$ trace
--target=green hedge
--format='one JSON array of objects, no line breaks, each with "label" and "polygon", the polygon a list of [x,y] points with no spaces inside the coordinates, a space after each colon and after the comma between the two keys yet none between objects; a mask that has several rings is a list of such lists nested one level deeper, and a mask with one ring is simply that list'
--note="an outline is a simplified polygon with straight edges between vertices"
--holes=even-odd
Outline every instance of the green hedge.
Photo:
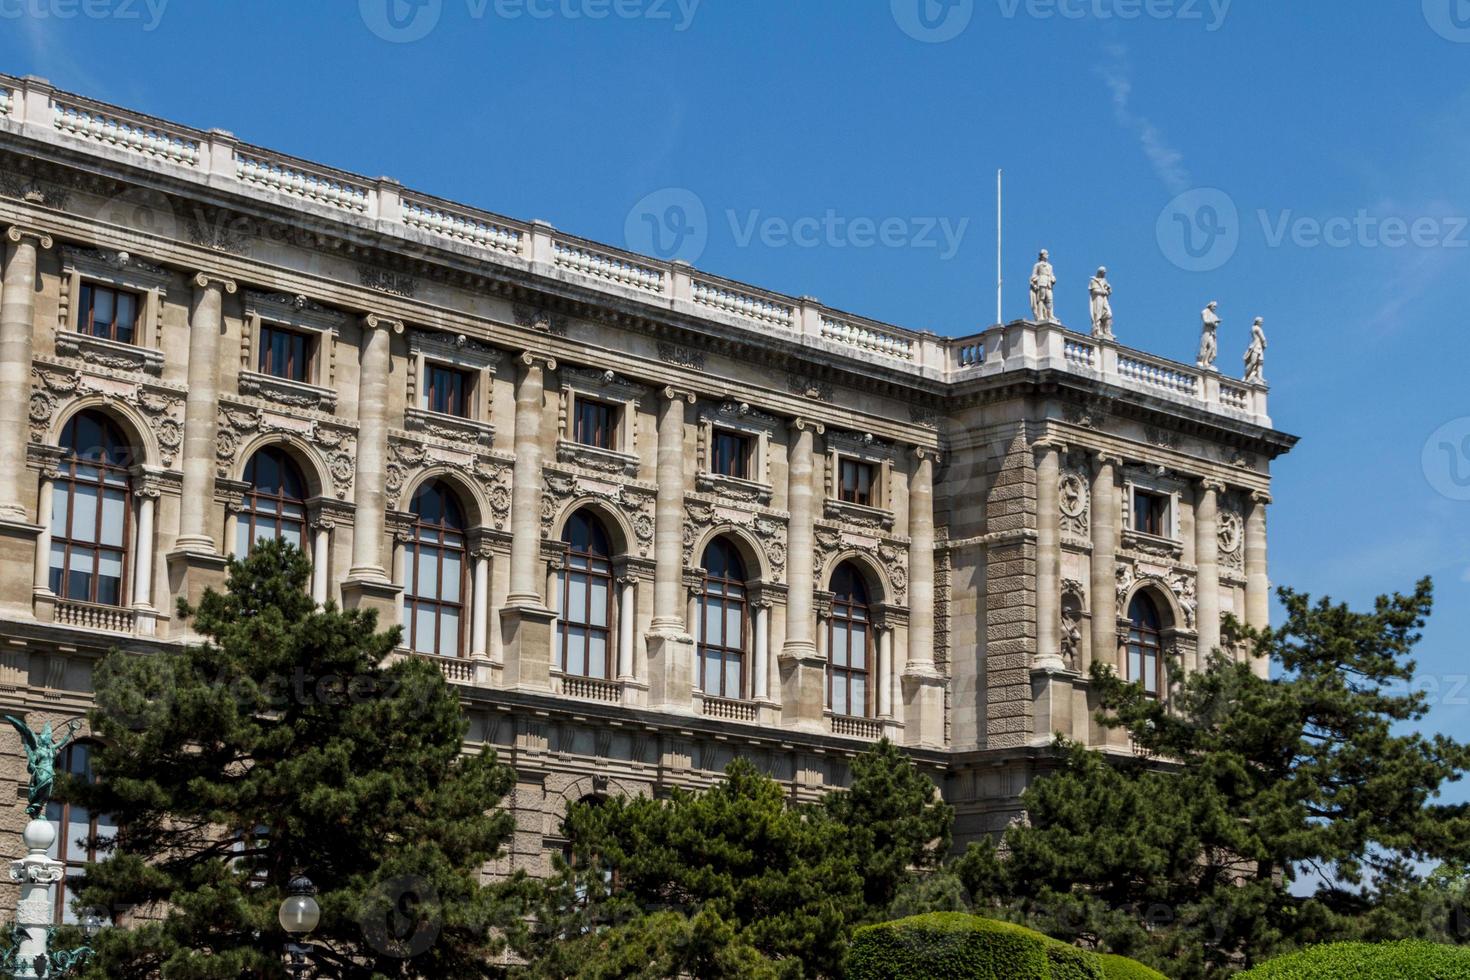
[{"label": "green hedge", "polygon": [[1104,954],[1099,956],[1106,980],[1169,980],[1165,975],[1134,960],[1114,954]]},{"label": "green hedge", "polygon": [[1317,946],[1277,958],[1239,975],[1236,980],[1470,980],[1470,948],[1443,945],[1411,940],[1385,944],[1345,943]]},{"label": "green hedge", "polygon": [[1168,980],[1157,973],[1122,957],[1103,957],[1078,949],[1025,927],[958,912],[926,914],[860,928],[855,933],[849,953],[847,976],[854,980],[1076,980]]}]

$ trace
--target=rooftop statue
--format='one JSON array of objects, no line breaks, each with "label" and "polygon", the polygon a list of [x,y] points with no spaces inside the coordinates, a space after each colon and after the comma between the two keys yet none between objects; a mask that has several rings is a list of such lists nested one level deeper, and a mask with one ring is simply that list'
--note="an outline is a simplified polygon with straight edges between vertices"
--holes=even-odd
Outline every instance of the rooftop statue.
[{"label": "rooftop statue", "polygon": [[1218,350],[1217,331],[1221,321],[1217,313],[1218,301],[1210,301],[1202,312],[1202,330],[1197,365],[1201,369],[1214,371]]},{"label": "rooftop statue", "polygon": [[1055,322],[1053,296],[1053,287],[1057,280],[1046,249],[1042,249],[1030,277],[1030,298],[1033,321],[1040,323]]},{"label": "rooftop statue", "polygon": [[1245,381],[1264,384],[1265,380],[1263,374],[1265,350],[1267,343],[1263,328],[1263,317],[1256,317],[1252,326],[1251,341],[1244,355]]},{"label": "rooftop statue", "polygon": [[1114,339],[1112,328],[1113,316],[1110,301],[1112,290],[1111,284],[1107,280],[1107,271],[1105,267],[1099,267],[1096,274],[1089,282],[1090,305],[1092,324],[1092,337],[1099,339]]}]

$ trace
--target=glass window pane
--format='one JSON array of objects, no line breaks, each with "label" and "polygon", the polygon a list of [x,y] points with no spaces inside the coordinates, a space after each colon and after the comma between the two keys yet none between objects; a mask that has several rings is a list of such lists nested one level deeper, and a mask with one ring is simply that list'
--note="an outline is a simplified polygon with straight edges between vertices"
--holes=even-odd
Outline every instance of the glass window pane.
[{"label": "glass window pane", "polygon": [[417,550],[417,580],[415,594],[420,597],[439,599],[438,562],[438,550],[434,548],[425,548],[420,546]]},{"label": "glass window pane", "polygon": [[721,626],[722,620],[720,600],[710,597],[706,597],[704,603],[704,638],[706,643],[712,645],[722,645],[722,639]]},{"label": "glass window pane", "polygon": [[282,540],[298,548],[302,548],[302,527],[298,524],[284,522],[281,526],[281,532],[280,536]]},{"label": "glass window pane", "polygon": [[867,637],[866,628],[861,626],[854,626],[852,633],[852,644],[850,652],[850,663],[853,668],[859,670],[865,670],[867,666],[866,661],[866,641]]},{"label": "glass window pane", "polygon": [[433,653],[436,636],[435,607],[429,604],[423,604],[416,608],[413,647],[417,652]]},{"label": "glass window pane", "polygon": [[236,530],[235,553],[237,557],[244,558],[250,551],[250,529],[248,516],[242,514],[237,520]]},{"label": "glass window pane", "polygon": [[71,536],[76,540],[91,542],[96,541],[96,524],[98,508],[98,488],[85,485],[78,485],[72,499],[72,515]]},{"label": "glass window pane", "polygon": [[[92,579],[92,554],[83,554],[73,551],[71,558],[71,566],[65,591],[65,597],[88,602],[92,597],[91,589]],[[78,568],[78,562],[85,562],[82,566]]]},{"label": "glass window pane", "polygon": [[89,851],[87,840],[90,834],[90,814],[84,807],[73,805],[69,808],[68,820],[65,829],[65,839],[64,844],[69,860],[84,860]]},{"label": "glass window pane", "polygon": [[737,699],[743,695],[742,660],[739,656],[731,655],[725,660],[725,686],[726,696]]},{"label": "glass window pane", "polygon": [[576,626],[569,626],[567,630],[566,645],[566,660],[565,673],[583,676],[586,672],[586,635],[585,628]]},{"label": "glass window pane", "polygon": [[600,679],[606,679],[608,666],[608,641],[607,634],[603,632],[592,632],[588,638],[587,671],[589,676]]},{"label": "glass window pane", "polygon": [[114,547],[123,547],[126,500],[124,495],[116,491],[109,490],[104,492],[102,499],[102,524],[101,543]]},{"label": "glass window pane", "polygon": [[841,675],[833,677],[831,684],[832,694],[832,711],[837,714],[848,714],[848,707],[847,696],[844,679]]},{"label": "glass window pane", "polygon": [[113,294],[109,290],[99,289],[93,291],[93,322],[95,327],[101,328],[112,323],[115,315]]},{"label": "glass window pane", "polygon": [[440,624],[439,653],[444,656],[459,656],[459,635],[460,618],[457,610],[445,609],[440,613]]},{"label": "glass window pane", "polygon": [[842,665],[847,663],[849,638],[848,627],[844,621],[834,619],[832,622],[830,658],[832,663]]},{"label": "glass window pane", "polygon": [[602,627],[608,626],[609,600],[609,583],[607,579],[601,578],[593,578],[590,584],[590,599],[591,603],[590,620],[592,625]]},{"label": "glass window pane", "polygon": [[53,535],[60,536],[65,536],[67,511],[69,500],[69,491],[67,486],[58,481],[53,487],[51,529]]},{"label": "glass window pane", "polygon": [[731,648],[737,648],[741,646],[741,617],[742,607],[736,603],[728,603],[725,609],[725,622],[724,645]]},{"label": "glass window pane", "polygon": [[867,679],[865,675],[860,674],[852,676],[851,685],[851,692],[850,713],[860,715],[866,715],[867,695],[866,691]]},{"label": "glass window pane", "polygon": [[443,554],[443,573],[442,592],[444,601],[456,603],[461,602],[462,572],[462,557],[459,552],[445,550]]},{"label": "glass window pane", "polygon": [[586,607],[588,592],[587,580],[585,576],[573,574],[568,577],[568,583],[567,608],[565,612],[565,617],[569,622],[584,623],[586,619]]}]

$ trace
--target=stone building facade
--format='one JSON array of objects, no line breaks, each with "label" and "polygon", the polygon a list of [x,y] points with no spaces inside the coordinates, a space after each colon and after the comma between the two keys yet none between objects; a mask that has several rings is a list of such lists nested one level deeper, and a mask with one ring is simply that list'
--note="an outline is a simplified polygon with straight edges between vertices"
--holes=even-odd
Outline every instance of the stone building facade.
[{"label": "stone building facade", "polygon": [[[541,869],[567,803],[589,795],[708,785],[734,756],[749,757],[805,800],[846,782],[850,758],[882,734],[908,747],[958,809],[958,842],[1004,827],[1057,731],[1097,745],[1114,738],[1093,724],[1086,672],[1099,658],[1153,685],[1169,652],[1191,664],[1219,642],[1222,613],[1266,623],[1269,464],[1295,441],[1271,426],[1265,384],[1240,382],[1051,324],[1017,320],[960,339],[900,328],[466,206],[55,90],[42,79],[0,78],[0,708],[61,720],[88,708],[92,666],[109,647],[146,653],[191,638],[174,605],[223,582],[225,558],[262,534],[288,536],[314,556],[313,594],[405,626],[405,652],[432,660],[458,688],[476,745],[493,745],[519,773],[513,865]],[[20,806],[0,810],[3,847],[17,850]],[[24,784],[18,744],[8,744],[0,780]]]}]

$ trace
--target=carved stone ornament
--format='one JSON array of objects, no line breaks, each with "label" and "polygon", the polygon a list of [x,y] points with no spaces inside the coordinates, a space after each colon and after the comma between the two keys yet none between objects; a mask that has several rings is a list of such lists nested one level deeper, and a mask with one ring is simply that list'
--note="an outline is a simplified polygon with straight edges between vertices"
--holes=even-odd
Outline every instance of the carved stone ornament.
[{"label": "carved stone ornament", "polygon": [[389,508],[400,507],[404,488],[412,483],[422,470],[439,467],[451,470],[481,489],[490,512],[480,516],[486,525],[502,531],[507,527],[511,502],[510,478],[511,461],[484,451],[468,451],[427,444],[407,437],[407,433],[392,433],[388,442],[388,463],[385,473],[385,491]]},{"label": "carved stone ornament", "polygon": [[1090,490],[1087,478],[1080,472],[1068,469],[1063,471],[1059,479],[1058,494],[1062,529],[1066,532],[1085,537],[1089,531],[1089,502]]},{"label": "carved stone ornament", "polygon": [[693,554],[695,545],[711,531],[738,527],[747,530],[762,543],[764,555],[771,569],[774,582],[784,581],[787,552],[785,515],[767,514],[741,508],[725,507],[716,502],[691,495],[686,497],[683,544],[685,567],[699,567],[702,556]]},{"label": "carved stone ornament", "polygon": [[687,346],[665,342],[659,342],[657,346],[658,357],[661,361],[691,370],[704,371],[706,364],[706,356],[704,352]]},{"label": "carved stone ornament", "polygon": [[233,467],[244,444],[257,434],[286,434],[297,438],[310,446],[317,452],[321,470],[329,474],[333,482],[332,494],[338,499],[346,499],[350,494],[356,470],[356,434],[348,428],[315,419],[298,418],[252,406],[222,401],[218,409],[216,439],[217,471],[219,477],[226,477]]},{"label": "carved stone ornament", "polygon": [[1174,625],[1195,629],[1197,602],[1195,578],[1192,573],[1176,570],[1163,573],[1140,567],[1131,562],[1120,562],[1116,564],[1117,587],[1117,615],[1120,620],[1127,619],[1130,593],[1140,583],[1150,582],[1173,594],[1184,615],[1185,623]]},{"label": "carved stone ornament", "polygon": [[44,445],[53,419],[72,401],[98,395],[105,401],[126,404],[142,415],[158,444],[161,465],[172,467],[182,445],[185,392],[181,389],[159,383],[116,379],[36,358],[31,370],[33,382],[28,407],[31,442]]},{"label": "carved stone ornament", "polygon": [[542,308],[519,305],[513,306],[513,315],[516,323],[520,326],[540,332],[563,337],[567,332],[567,318],[559,314],[553,313]]},{"label": "carved stone ornament", "polygon": [[623,482],[612,483],[547,466],[543,472],[542,518],[542,539],[549,541],[557,516],[579,502],[597,501],[628,518],[633,530],[634,546],[638,557],[650,557],[654,535],[654,509],[657,491],[653,486]]},{"label": "carved stone ornament", "polygon": [[1069,579],[1063,582],[1062,587],[1060,635],[1060,644],[1063,661],[1068,670],[1080,670],[1082,635],[1081,624],[1084,614],[1084,588],[1081,582]]},{"label": "carved stone ornament", "polygon": [[1229,507],[1221,507],[1218,516],[1218,536],[1220,556],[1223,563],[1233,570],[1243,569],[1243,545],[1244,521],[1239,511]]}]

